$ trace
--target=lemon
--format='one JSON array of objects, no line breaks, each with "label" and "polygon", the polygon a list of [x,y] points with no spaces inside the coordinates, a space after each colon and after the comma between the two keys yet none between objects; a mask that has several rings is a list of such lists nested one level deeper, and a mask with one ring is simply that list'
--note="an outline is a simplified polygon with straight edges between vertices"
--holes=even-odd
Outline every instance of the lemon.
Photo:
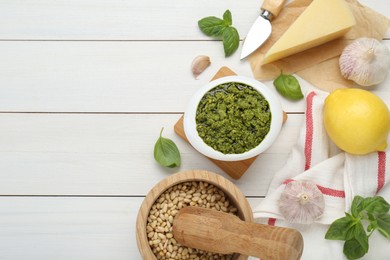
[{"label": "lemon", "polygon": [[331,140],[341,149],[351,154],[362,155],[377,151],[384,151],[387,146],[387,138],[390,128],[390,113],[386,104],[377,96],[366,90],[350,88],[348,89],[338,89],[329,94],[325,101],[324,108],[324,126]]}]

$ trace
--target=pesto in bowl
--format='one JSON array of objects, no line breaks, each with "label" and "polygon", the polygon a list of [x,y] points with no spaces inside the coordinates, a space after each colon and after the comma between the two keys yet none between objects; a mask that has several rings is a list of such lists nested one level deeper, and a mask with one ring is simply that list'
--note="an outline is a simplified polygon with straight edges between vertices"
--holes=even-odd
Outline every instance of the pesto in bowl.
[{"label": "pesto in bowl", "polygon": [[269,132],[271,123],[271,113],[268,101],[256,90],[252,87],[242,83],[236,82],[228,82],[217,86],[206,93],[202,98],[197,108],[196,115],[196,128],[199,135],[207,145],[225,154],[238,154],[246,152],[258,146]]},{"label": "pesto in bowl", "polygon": [[195,93],[190,100],[184,115],[183,123],[185,136],[191,145],[199,152],[212,159],[223,161],[240,161],[255,157],[270,147],[279,135],[282,126],[283,118],[283,112],[278,97],[264,84],[252,78],[239,76],[228,76],[211,81],[206,84]]}]

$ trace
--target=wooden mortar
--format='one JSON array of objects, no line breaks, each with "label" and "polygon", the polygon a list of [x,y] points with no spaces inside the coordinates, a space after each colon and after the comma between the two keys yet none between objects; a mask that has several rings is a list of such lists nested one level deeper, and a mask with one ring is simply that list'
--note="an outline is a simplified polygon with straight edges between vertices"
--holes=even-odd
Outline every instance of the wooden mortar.
[{"label": "wooden mortar", "polygon": [[[189,170],[183,172],[177,173],[167,177],[154,186],[149,192],[142,203],[138,213],[136,224],[136,238],[139,251],[143,259],[157,259],[150,247],[148,240],[146,228],[149,212],[156,199],[164,192],[171,187],[183,182],[194,181],[200,181],[209,183],[222,190],[232,203],[238,210],[238,216],[242,221],[254,222],[252,210],[247,200],[237,186],[227,179],[215,173],[203,170]],[[234,260],[243,260],[249,257],[241,254],[235,254]]]}]

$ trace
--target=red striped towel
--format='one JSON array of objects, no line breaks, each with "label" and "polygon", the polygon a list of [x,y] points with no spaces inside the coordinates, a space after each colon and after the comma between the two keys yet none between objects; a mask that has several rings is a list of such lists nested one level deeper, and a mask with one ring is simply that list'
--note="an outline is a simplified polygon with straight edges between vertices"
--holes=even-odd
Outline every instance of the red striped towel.
[{"label": "red striped towel", "polygon": [[[328,137],[323,125],[323,103],[328,93],[316,90],[306,95],[306,107],[305,122],[302,127],[299,137],[285,165],[275,175],[272,181],[267,195],[263,202],[254,209],[254,216],[257,222],[280,226],[292,227],[301,231],[305,241],[305,247],[302,259],[328,259],[345,259],[342,252],[343,243],[339,241],[324,240],[326,231],[334,220],[344,216],[344,212],[349,212],[352,200],[356,194],[364,197],[380,195],[390,202],[390,185],[386,185],[389,181],[389,171],[386,167],[390,162],[389,152],[376,152],[362,156],[348,154],[338,149]],[[306,225],[292,224],[285,221],[279,212],[278,205],[279,198],[287,183],[296,180],[309,180],[315,183],[324,195],[325,205],[324,213],[314,224]],[[382,250],[380,246],[388,248],[389,242],[380,235],[372,235],[370,239],[370,250],[364,259],[390,259],[390,250]]]}]

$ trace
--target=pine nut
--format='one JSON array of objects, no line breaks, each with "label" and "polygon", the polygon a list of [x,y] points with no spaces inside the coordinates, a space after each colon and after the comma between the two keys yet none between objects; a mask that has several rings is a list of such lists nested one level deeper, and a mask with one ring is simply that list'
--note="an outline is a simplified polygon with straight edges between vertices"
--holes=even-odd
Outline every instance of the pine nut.
[{"label": "pine nut", "polygon": [[238,212],[237,208],[233,206],[229,198],[225,196],[224,192],[213,185],[206,182],[189,181],[172,186],[163,193],[156,200],[155,204],[152,205],[147,221],[146,231],[147,231],[148,242],[157,259],[215,259],[228,260],[233,259],[233,255],[223,255],[185,247],[177,243],[172,234],[172,225],[175,217],[180,209],[187,206],[196,206],[215,209],[234,214]]}]

